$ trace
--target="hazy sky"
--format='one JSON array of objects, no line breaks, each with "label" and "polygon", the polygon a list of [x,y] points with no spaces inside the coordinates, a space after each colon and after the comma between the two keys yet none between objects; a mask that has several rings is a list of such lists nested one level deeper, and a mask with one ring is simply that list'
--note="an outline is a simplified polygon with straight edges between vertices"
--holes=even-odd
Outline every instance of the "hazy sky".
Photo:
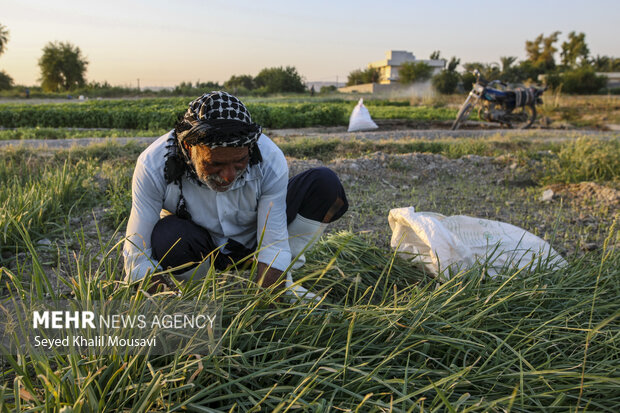
[{"label": "hazy sky", "polygon": [[351,70],[365,67],[370,62],[383,59],[387,50],[406,50],[425,60],[435,50],[440,50],[443,57],[457,56],[464,62],[497,62],[500,56],[515,56],[525,58],[524,41],[558,30],[562,32],[558,47],[570,31],[584,32],[592,55],[620,56],[620,0],[455,1],[394,1],[364,0],[348,1],[240,0],[233,2],[202,0],[78,0],[0,0],[0,22],[11,31],[6,53],[0,56],[0,70],[5,70],[19,84],[36,84],[40,74],[37,63],[45,44],[50,41],[68,41],[79,47],[89,62],[86,78],[90,81],[107,81],[115,85],[135,86],[139,77],[141,86],[170,86],[185,81],[224,81],[234,74],[256,75],[262,67],[293,65],[307,81],[344,81]]}]

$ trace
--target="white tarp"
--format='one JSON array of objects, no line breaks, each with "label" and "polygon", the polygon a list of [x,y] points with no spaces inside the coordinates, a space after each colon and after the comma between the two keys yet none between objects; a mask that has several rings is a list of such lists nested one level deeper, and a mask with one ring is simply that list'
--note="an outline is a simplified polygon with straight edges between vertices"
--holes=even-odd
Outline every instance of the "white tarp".
[{"label": "white tarp", "polygon": [[358,103],[353,110],[350,119],[349,123],[348,132],[362,131],[363,130],[377,129],[378,127],[371,117],[367,108],[363,104],[363,98],[361,98]]},{"label": "white tarp", "polygon": [[531,265],[536,266],[540,264],[550,267],[566,265],[566,261],[542,239],[523,229],[507,223],[466,216],[446,216],[431,212],[415,212],[413,207],[390,209],[388,219],[392,232],[391,247],[401,252],[419,255],[414,261],[422,262],[431,273],[437,275],[443,272],[444,278],[449,276],[447,269],[456,272],[470,267],[477,262],[487,263],[487,275],[494,276],[503,268],[521,268]]}]

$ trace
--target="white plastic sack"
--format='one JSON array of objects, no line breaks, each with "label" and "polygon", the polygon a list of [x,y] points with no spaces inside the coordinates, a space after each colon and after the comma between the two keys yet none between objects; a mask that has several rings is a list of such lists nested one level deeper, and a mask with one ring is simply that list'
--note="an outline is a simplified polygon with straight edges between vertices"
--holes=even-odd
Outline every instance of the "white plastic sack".
[{"label": "white plastic sack", "polygon": [[367,108],[363,104],[363,98],[361,98],[355,108],[354,108],[350,117],[348,132],[360,131],[362,130],[377,129],[378,127],[371,117]]},{"label": "white plastic sack", "polygon": [[392,231],[391,247],[401,252],[420,255],[413,260],[423,263],[428,271],[435,275],[442,273],[445,278],[449,278],[449,270],[456,272],[470,267],[477,262],[487,262],[487,274],[494,277],[501,268],[522,268],[531,264],[535,266],[542,264],[548,267],[562,266],[566,265],[566,261],[542,239],[525,230],[507,223],[460,215],[447,217],[440,214],[429,212],[416,213],[413,207],[390,209],[388,220]]}]

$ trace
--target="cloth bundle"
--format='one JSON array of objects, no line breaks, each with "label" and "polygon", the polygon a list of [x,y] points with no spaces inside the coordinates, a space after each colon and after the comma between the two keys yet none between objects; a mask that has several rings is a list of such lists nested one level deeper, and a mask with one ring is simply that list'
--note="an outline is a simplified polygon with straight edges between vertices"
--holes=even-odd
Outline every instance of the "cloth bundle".
[{"label": "cloth bundle", "polygon": [[477,263],[482,264],[486,267],[486,273],[492,277],[511,268],[537,267],[542,266],[552,268],[566,266],[566,262],[546,241],[523,229],[507,223],[462,215],[446,216],[431,212],[415,212],[414,207],[390,209],[388,219],[392,232],[391,247],[402,253],[413,257],[415,261],[422,263],[432,275],[441,275],[446,280],[453,273],[470,268]]},{"label": "cloth bundle", "polygon": [[527,88],[522,88],[520,87],[515,89],[515,107],[519,107],[523,106],[530,105],[534,102],[534,94],[535,90],[531,87]]}]

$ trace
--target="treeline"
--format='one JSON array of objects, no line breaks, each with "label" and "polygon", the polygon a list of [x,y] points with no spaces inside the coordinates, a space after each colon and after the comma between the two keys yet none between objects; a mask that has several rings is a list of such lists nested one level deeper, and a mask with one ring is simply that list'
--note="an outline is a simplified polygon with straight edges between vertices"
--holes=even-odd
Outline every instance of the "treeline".
[{"label": "treeline", "polygon": [[227,81],[223,83],[216,82],[184,81],[172,88],[165,88],[156,90],[145,88],[113,86],[107,82],[83,82],[70,85],[58,85],[46,88],[42,86],[24,86],[14,85],[12,79],[5,72],[0,72],[0,95],[8,97],[29,97],[33,98],[62,97],[76,98],[82,95],[91,98],[106,98],[132,96],[145,97],[197,96],[203,93],[214,90],[225,90],[235,94],[240,94],[246,96],[264,96],[280,93],[305,93],[306,89],[302,78],[294,67],[281,67],[265,68],[255,77],[248,75],[234,75]]},{"label": "treeline", "polygon": [[278,93],[302,93],[306,91],[303,79],[295,67],[289,66],[284,67],[278,67],[264,68],[254,77],[248,74],[240,75],[233,75],[226,81],[222,84],[215,82],[197,83],[187,82],[183,82],[170,91],[165,91],[161,93],[173,96],[191,96],[202,93],[208,90],[225,90],[234,94],[238,94],[246,96],[263,96]]},{"label": "treeline", "polygon": [[[56,94],[96,97],[108,97],[134,95],[151,96],[157,95],[172,96],[180,96],[195,95],[216,89],[224,89],[236,93],[248,95],[264,95],[278,93],[301,93],[305,91],[305,87],[302,77],[294,66],[264,68],[254,77],[250,75],[234,75],[222,85],[216,82],[183,82],[170,90],[166,89],[157,91],[146,89],[112,86],[106,82],[87,82],[85,76],[89,62],[84,56],[80,48],[68,42],[49,42],[43,47],[41,56],[38,62],[41,75],[41,84],[33,87],[17,86],[10,75],[3,71],[0,72],[0,91],[9,91],[2,94],[6,96],[43,97]],[[0,23],[0,55],[4,52],[9,39],[9,30]]]},{"label": "treeline", "polygon": [[[553,89],[573,94],[620,93],[620,89],[606,89],[607,77],[597,74],[601,72],[620,72],[620,58],[599,55],[592,57],[584,33],[570,32],[564,42],[557,48],[560,32],[556,31],[548,36],[540,35],[535,39],[526,41],[525,46],[527,58],[519,62],[515,56],[501,56],[498,62],[491,63],[471,62],[461,64],[463,71],[456,71],[461,59],[453,56],[441,72],[431,77],[432,68],[423,61],[405,63],[399,67],[399,82],[406,84],[431,79],[436,91],[447,94],[453,93],[460,87],[465,92],[469,91],[475,79],[472,73],[477,68],[487,80],[500,80],[507,83],[517,84],[522,83],[544,83]],[[378,69],[370,67],[363,70],[354,70],[348,75],[347,86],[375,82],[379,82],[381,77]],[[440,59],[440,52],[436,51],[429,58]],[[559,51],[560,59],[556,62],[556,55]]]}]

